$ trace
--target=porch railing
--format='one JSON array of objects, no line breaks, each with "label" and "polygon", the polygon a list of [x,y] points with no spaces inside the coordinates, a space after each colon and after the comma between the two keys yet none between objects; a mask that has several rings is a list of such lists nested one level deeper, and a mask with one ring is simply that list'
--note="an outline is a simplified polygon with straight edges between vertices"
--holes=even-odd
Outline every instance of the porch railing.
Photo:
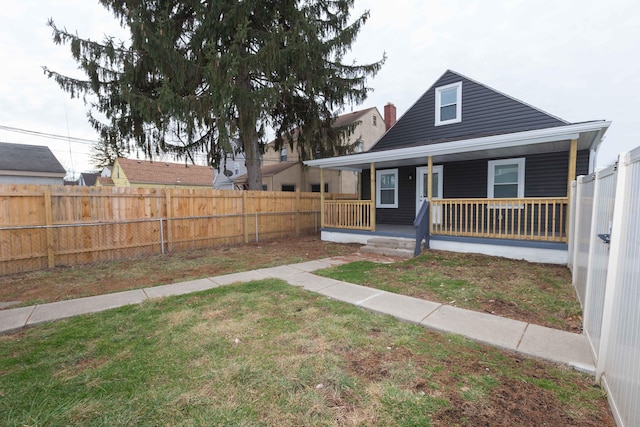
[{"label": "porch railing", "polygon": [[374,226],[371,222],[372,202],[369,200],[326,200],[324,203],[324,214],[322,218],[322,227],[333,228],[340,228],[362,230],[373,230]]},{"label": "porch railing", "polygon": [[527,240],[559,242],[567,242],[566,223],[567,216],[568,198],[530,198],[516,199],[432,199],[432,234],[456,236],[497,238]]}]

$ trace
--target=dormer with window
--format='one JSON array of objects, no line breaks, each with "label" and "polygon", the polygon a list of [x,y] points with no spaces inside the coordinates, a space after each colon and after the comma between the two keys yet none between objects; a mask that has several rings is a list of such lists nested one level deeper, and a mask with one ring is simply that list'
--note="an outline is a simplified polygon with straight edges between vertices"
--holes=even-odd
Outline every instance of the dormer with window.
[{"label": "dormer with window", "polygon": [[280,152],[280,161],[282,162],[286,162],[288,159],[288,152],[286,148],[282,148]]},{"label": "dormer with window", "polygon": [[450,124],[462,122],[462,81],[448,85],[435,88],[435,126],[447,125]]}]

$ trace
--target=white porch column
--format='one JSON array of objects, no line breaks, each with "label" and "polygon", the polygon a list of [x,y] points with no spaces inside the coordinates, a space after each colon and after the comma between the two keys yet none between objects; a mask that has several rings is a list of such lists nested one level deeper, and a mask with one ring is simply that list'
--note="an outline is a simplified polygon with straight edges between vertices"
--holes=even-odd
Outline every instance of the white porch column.
[{"label": "white porch column", "polygon": [[372,162],[370,165],[370,175],[371,209],[370,219],[371,223],[370,225],[372,231],[375,231],[376,221],[376,182],[375,163]]},{"label": "white porch column", "polygon": [[428,177],[427,186],[428,184],[427,195],[430,203],[433,195],[432,192],[433,175],[432,177],[433,169],[433,163],[432,156],[428,156]]},{"label": "white porch column", "polygon": [[321,228],[325,226],[324,203],[324,169],[320,167],[320,204],[321,224]]}]

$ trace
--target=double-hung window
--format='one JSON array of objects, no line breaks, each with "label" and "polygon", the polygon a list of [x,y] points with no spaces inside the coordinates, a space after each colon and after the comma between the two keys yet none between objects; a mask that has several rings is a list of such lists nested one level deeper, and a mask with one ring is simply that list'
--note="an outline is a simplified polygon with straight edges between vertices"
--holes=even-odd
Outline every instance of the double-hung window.
[{"label": "double-hung window", "polygon": [[488,162],[488,185],[487,192],[488,198],[524,198],[525,158],[515,158],[513,159],[492,160]]},{"label": "double-hung window", "polygon": [[389,169],[387,170],[380,170],[376,171],[376,208],[398,208],[398,169]]},{"label": "double-hung window", "polygon": [[448,85],[439,87],[435,89],[435,126],[439,126],[444,125],[461,122],[462,120],[462,81]]}]

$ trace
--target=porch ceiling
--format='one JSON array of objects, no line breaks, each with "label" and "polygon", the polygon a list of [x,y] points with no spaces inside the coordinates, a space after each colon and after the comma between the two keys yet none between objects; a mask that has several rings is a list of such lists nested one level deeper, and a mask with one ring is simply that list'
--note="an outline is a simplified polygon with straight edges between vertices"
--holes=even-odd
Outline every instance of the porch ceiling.
[{"label": "porch ceiling", "polygon": [[597,121],[537,130],[455,141],[443,143],[356,154],[316,160],[305,161],[305,165],[326,168],[348,170],[359,170],[368,169],[371,163],[375,163],[376,168],[384,168],[425,164],[427,156],[432,156],[434,163],[486,158],[515,157],[547,152],[569,151],[570,141],[574,139],[578,139],[578,150],[593,150],[597,148],[611,122]]}]

